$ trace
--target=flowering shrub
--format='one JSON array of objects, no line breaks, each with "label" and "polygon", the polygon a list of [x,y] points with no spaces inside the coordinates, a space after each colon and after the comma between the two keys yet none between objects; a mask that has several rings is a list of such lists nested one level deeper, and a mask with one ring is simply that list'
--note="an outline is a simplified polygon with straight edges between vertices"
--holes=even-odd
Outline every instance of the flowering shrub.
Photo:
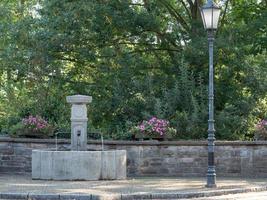
[{"label": "flowering shrub", "polygon": [[176,129],[170,127],[169,125],[169,121],[163,119],[159,119],[155,117],[153,117],[147,121],[145,120],[140,124],[139,125],[132,128],[131,132],[136,133],[140,133],[148,135],[151,134],[155,134],[159,136],[163,136],[168,134],[171,135],[175,134],[176,133]]},{"label": "flowering shrub", "polygon": [[255,139],[261,139],[266,140],[267,138],[267,121],[266,119],[262,119],[262,120],[258,122],[255,129],[256,129],[255,132]]},{"label": "flowering shrub", "polygon": [[35,131],[41,130],[39,131],[41,131],[48,127],[49,126],[47,121],[38,116],[29,116],[28,118],[24,118],[22,121],[23,125],[24,123],[25,128],[31,129]]},{"label": "flowering shrub", "polygon": [[45,120],[39,116],[32,116],[30,115],[29,117],[25,118],[22,119],[22,121],[12,127],[11,131],[11,135],[21,137],[21,136],[30,137],[49,137],[52,133],[53,135],[53,127]]}]

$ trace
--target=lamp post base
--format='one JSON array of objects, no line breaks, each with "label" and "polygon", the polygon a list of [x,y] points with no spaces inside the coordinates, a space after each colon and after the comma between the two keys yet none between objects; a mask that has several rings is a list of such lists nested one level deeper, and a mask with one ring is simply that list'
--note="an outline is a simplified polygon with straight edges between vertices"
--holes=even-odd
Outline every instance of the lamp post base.
[{"label": "lamp post base", "polygon": [[209,184],[208,186],[208,184],[204,186],[207,188],[217,188],[217,185],[215,184]]},{"label": "lamp post base", "polygon": [[209,174],[208,172],[207,177],[207,182],[206,187],[209,188],[216,188],[217,187],[216,182],[216,174],[215,173]]}]

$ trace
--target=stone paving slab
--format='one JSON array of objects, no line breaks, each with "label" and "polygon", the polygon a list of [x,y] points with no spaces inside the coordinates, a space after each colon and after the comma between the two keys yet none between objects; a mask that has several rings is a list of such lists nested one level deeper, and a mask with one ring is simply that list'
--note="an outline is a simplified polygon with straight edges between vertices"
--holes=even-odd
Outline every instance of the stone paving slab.
[{"label": "stone paving slab", "polygon": [[228,194],[263,191],[267,190],[267,179],[254,179],[222,178],[217,180],[218,187],[210,189],[205,187],[206,178],[159,178],[155,177],[145,178],[128,178],[127,180],[105,181],[54,181],[32,180],[30,176],[8,175],[0,175],[0,199],[35,200],[126,200],[149,199],[185,199],[203,197],[209,197]]}]

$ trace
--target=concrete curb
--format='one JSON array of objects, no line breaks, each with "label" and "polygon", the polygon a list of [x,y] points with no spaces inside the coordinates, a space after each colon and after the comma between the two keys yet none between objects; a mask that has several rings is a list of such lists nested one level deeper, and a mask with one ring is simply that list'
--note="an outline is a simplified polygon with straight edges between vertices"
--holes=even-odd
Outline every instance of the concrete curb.
[{"label": "concrete curb", "polygon": [[151,199],[149,200],[158,199],[185,199],[205,197],[220,196],[222,195],[233,194],[252,192],[258,192],[267,190],[267,186],[260,187],[243,188],[229,189],[225,189],[209,191],[191,192],[164,193],[154,193],[140,194],[136,193],[132,194],[117,194],[105,195],[101,195],[87,194],[89,195],[81,194],[42,194],[22,193],[0,193],[0,199],[4,199],[6,200],[10,199],[15,200],[130,200]]}]

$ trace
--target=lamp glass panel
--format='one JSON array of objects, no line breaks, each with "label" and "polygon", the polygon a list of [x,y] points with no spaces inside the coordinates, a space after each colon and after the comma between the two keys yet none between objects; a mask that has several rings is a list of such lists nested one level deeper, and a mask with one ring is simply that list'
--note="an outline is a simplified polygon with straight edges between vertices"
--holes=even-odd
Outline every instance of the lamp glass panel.
[{"label": "lamp glass panel", "polygon": [[213,29],[217,29],[218,25],[219,18],[220,14],[220,9],[213,9],[213,21],[212,19],[213,22],[212,27]]},{"label": "lamp glass panel", "polygon": [[206,29],[211,29],[213,28],[212,17],[212,8],[204,8],[206,9],[202,9],[202,13],[203,17],[201,17],[205,20],[203,20],[204,26]]},{"label": "lamp glass panel", "polygon": [[203,9],[201,9],[201,13],[200,11],[202,20],[205,30],[206,28],[206,24],[203,12]]}]

